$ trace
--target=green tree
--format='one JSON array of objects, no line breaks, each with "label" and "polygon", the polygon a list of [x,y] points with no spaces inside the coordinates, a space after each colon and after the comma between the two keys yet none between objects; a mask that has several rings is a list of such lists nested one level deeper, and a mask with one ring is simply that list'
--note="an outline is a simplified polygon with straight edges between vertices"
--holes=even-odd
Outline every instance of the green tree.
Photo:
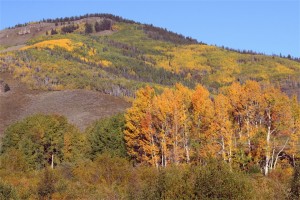
[{"label": "green tree", "polygon": [[85,24],[85,33],[88,34],[92,33],[93,32],[93,28],[92,24],[86,23]]},{"label": "green tree", "polygon": [[98,21],[96,22],[94,27],[96,32],[102,31],[101,30],[101,25]]},{"label": "green tree", "polygon": [[[15,149],[19,150],[22,155],[25,159],[29,166],[29,168],[33,168],[37,169],[51,164],[53,159],[55,165],[56,165],[62,162],[66,159],[64,152],[64,147],[69,146],[73,148],[83,148],[78,151],[84,154],[84,144],[79,143],[77,138],[81,136],[79,132],[73,125],[68,124],[67,119],[64,117],[56,115],[46,115],[38,114],[26,118],[21,121],[16,123],[12,125],[4,132],[4,136],[2,142],[1,154],[4,154],[10,150]],[[68,142],[67,138],[68,134],[72,136],[72,143]],[[70,153],[73,154],[77,152],[75,151]]]},{"label": "green tree", "polygon": [[123,132],[125,127],[125,119],[123,114],[118,114],[108,118],[102,119],[94,123],[91,127],[87,129],[87,134],[88,142],[90,146],[90,155],[93,159],[97,154],[108,153],[118,156],[123,157],[127,156],[125,144]]},{"label": "green tree", "polygon": [[199,168],[195,169],[194,173],[196,177],[194,187],[194,191],[196,199],[252,199],[253,189],[250,181],[244,174],[237,172],[233,172],[227,167],[229,166],[222,164],[224,163],[219,163],[214,160],[209,162],[206,166]]},{"label": "green tree", "polygon": [[53,35],[54,35],[59,33],[55,30],[57,29],[51,29],[51,30],[50,34]]}]

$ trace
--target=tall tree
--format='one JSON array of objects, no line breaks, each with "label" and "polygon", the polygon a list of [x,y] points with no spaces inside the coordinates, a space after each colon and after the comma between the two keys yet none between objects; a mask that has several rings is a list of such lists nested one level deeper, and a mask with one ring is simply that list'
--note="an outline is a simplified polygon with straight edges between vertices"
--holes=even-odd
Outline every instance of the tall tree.
[{"label": "tall tree", "polygon": [[238,159],[242,162],[252,157],[253,144],[252,140],[256,135],[258,131],[258,125],[263,115],[263,111],[260,109],[262,98],[262,93],[260,85],[254,81],[246,81],[246,83],[242,85],[238,83],[234,83],[228,87],[225,93],[228,97],[231,105],[231,110],[234,128],[235,135],[234,144],[235,148],[239,148],[247,154],[248,156],[245,157],[243,152]]},{"label": "tall tree", "polygon": [[[290,132],[287,132],[291,126],[292,118],[291,110],[289,105],[289,101],[288,97],[279,90],[271,86],[267,86],[263,92],[263,102],[262,109],[264,110],[264,114],[263,125],[265,129],[266,136],[265,145],[265,159],[264,174],[268,175],[270,169],[276,168],[276,165],[278,160],[279,154],[283,151],[286,146],[289,139]],[[279,142],[282,140],[279,140],[280,137],[284,139],[285,143]]]},{"label": "tall tree", "polygon": [[125,140],[128,154],[139,163],[144,162],[153,165],[157,165],[158,160],[157,158],[156,137],[153,130],[151,114],[152,110],[152,100],[155,94],[153,88],[148,86],[136,92],[136,97],[131,108],[127,110],[125,117],[126,121],[124,135]]},{"label": "tall tree", "polygon": [[213,139],[212,134],[210,134],[209,129],[211,123],[214,116],[213,108],[213,104],[210,98],[210,95],[208,90],[202,86],[198,85],[192,95],[191,101],[192,105],[192,110],[191,108],[192,116],[191,143],[195,152],[194,156],[196,161],[198,162],[205,158],[211,157],[215,153]]},{"label": "tall tree", "polygon": [[127,156],[123,132],[125,127],[125,119],[123,114],[117,114],[117,115],[97,121],[91,126],[87,130],[87,137],[90,148],[89,153],[91,158],[95,158],[99,154],[107,153],[118,156],[123,157]]},{"label": "tall tree", "polygon": [[299,153],[300,137],[300,104],[299,104],[296,96],[293,96],[290,102],[292,114],[292,124],[290,138],[289,144],[289,148],[287,152],[291,155],[293,163],[293,166],[295,166],[295,158],[298,153]]},{"label": "tall tree", "polygon": [[215,115],[214,119],[211,125],[212,132],[215,136],[216,141],[220,146],[220,150],[222,157],[223,160],[227,162],[231,165],[233,156],[234,154],[234,147],[233,143],[234,139],[233,125],[231,120],[230,117],[230,112],[231,108],[230,103],[228,97],[224,96],[223,94],[219,94],[215,99],[214,103]]}]

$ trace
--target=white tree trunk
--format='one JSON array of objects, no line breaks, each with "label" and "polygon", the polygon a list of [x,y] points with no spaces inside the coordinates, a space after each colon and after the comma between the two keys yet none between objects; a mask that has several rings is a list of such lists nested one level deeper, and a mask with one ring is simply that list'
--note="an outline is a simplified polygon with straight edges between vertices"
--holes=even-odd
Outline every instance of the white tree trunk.
[{"label": "white tree trunk", "polygon": [[267,176],[269,172],[269,168],[270,156],[270,142],[271,132],[272,134],[271,129],[271,119],[270,110],[265,111],[267,112],[268,120],[268,126],[266,141],[266,157],[264,171],[264,175]]},{"label": "white tree trunk", "polygon": [[53,170],[54,166],[54,154],[52,152],[51,161],[51,167]]},{"label": "white tree trunk", "polygon": [[269,142],[270,144],[270,139],[271,131],[269,126],[268,129],[267,135],[266,152],[266,156],[265,171],[264,173],[267,177],[269,170],[270,154],[270,149]]},{"label": "white tree trunk", "polygon": [[284,145],[277,154],[276,157],[273,168],[275,169],[277,164],[280,153],[284,150],[289,140],[289,138],[288,138],[285,143]]}]

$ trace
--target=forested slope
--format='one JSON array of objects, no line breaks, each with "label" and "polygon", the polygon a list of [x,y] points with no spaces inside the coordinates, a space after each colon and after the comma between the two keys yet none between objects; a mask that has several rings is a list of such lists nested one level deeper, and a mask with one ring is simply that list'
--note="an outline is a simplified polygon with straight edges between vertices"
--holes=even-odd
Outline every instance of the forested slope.
[{"label": "forested slope", "polygon": [[[295,93],[299,95],[300,71],[300,64],[297,59],[289,59],[276,56],[261,55],[251,51],[238,51],[207,45],[187,37],[150,25],[146,25],[123,19],[115,16],[103,14],[66,18],[51,20],[45,20],[40,22],[22,25],[15,28],[2,30],[0,43],[3,50],[0,56],[1,71],[9,71],[17,78],[34,88],[40,88],[50,90],[79,89],[88,89],[95,90],[118,96],[133,96],[136,89],[149,84],[158,89],[171,86],[179,82],[193,89],[197,83],[205,85],[213,93],[219,88],[230,84],[236,80],[242,83],[250,79],[265,83],[270,82],[280,87],[289,94]],[[8,42],[11,37],[16,38],[12,41],[21,41],[17,44],[26,44],[15,51],[7,51],[9,45],[15,45],[16,43]],[[24,34],[19,35],[23,30]]]},{"label": "forested slope", "polygon": [[[300,106],[295,94],[299,96],[300,78],[300,64],[298,58],[264,55],[249,51],[242,51],[207,45],[190,38],[159,28],[106,14],[94,14],[85,16],[50,19],[24,24],[0,31],[0,73],[1,83],[10,85],[10,90],[5,92],[8,86],[0,93],[1,121],[7,127],[1,140],[0,157],[0,199],[299,199],[300,189],[299,182]],[[12,121],[8,114],[16,116]]]}]

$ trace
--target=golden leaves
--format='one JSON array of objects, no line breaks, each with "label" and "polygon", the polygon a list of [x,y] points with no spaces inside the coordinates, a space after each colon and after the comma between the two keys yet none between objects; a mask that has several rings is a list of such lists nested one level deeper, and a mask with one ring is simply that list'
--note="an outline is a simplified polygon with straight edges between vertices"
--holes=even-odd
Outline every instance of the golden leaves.
[{"label": "golden leaves", "polygon": [[72,51],[75,49],[73,48],[79,47],[83,45],[83,43],[79,42],[80,43],[75,43],[69,39],[59,39],[55,40],[48,40],[40,42],[37,43],[29,46],[24,46],[26,47],[21,48],[21,50],[25,50],[31,48],[43,49],[46,48],[54,49],[55,47],[59,47],[64,49],[68,51]]}]

